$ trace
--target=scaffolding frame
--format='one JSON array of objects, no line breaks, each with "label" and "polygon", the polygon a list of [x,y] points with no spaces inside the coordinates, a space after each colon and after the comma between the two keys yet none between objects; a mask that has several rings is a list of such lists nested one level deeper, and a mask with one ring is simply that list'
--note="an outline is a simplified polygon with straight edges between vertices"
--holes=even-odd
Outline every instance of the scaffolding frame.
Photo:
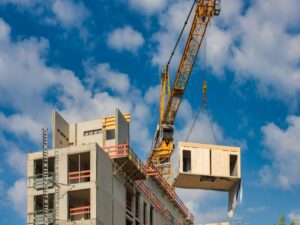
[{"label": "scaffolding frame", "polygon": [[42,174],[43,180],[43,220],[45,225],[49,225],[49,205],[48,186],[48,179],[49,173],[48,162],[49,164],[48,158],[49,160],[48,151],[48,129],[44,129],[44,127],[42,131],[43,149],[43,176]]}]

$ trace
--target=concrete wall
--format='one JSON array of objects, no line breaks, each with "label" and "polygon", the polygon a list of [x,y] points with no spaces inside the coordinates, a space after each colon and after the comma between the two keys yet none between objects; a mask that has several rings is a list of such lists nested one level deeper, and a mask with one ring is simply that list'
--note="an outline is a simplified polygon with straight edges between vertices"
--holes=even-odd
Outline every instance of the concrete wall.
[{"label": "concrete wall", "polygon": [[127,122],[125,118],[121,112],[117,109],[116,112],[116,145],[129,143],[129,122]]},{"label": "concrete wall", "polygon": [[[59,153],[59,182],[60,186],[59,213],[59,219],[63,221],[68,221],[68,192],[71,191],[90,189],[90,200],[91,212],[90,216],[92,220],[96,221],[96,190],[96,158],[96,144],[92,144],[90,145],[84,145],[58,149]],[[85,152],[90,152],[90,182],[80,183],[68,185],[68,155],[75,154],[83,153]],[[34,212],[34,196],[42,195],[42,190],[37,190],[29,186],[28,191],[27,213],[31,213]],[[28,175],[29,177],[33,176],[34,172],[34,160],[42,158],[42,152],[37,152],[33,153],[28,153]],[[49,150],[49,157],[54,157],[55,150]],[[54,188],[50,188],[48,193],[54,193]],[[30,179],[27,181],[30,182]]]},{"label": "concrete wall", "polygon": [[69,146],[69,125],[59,113],[55,110],[53,110],[52,113],[52,148],[61,148]]}]

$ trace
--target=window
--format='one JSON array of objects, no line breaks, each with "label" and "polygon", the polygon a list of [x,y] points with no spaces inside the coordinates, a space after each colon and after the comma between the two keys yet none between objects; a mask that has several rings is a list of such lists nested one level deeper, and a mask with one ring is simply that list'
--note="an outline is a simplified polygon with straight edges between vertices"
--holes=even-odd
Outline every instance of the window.
[{"label": "window", "polygon": [[86,152],[84,153],[68,155],[68,170],[69,180],[69,184],[80,183],[85,182],[89,182],[90,180],[90,152]]},{"label": "window", "polygon": [[115,139],[115,130],[113,129],[109,129],[111,130],[106,130],[106,140],[111,140]]},{"label": "window", "polygon": [[140,203],[139,205],[140,201],[140,193],[138,192],[136,192],[135,201],[135,211],[136,215],[134,216],[139,217],[139,211]]},{"label": "window", "polygon": [[129,191],[131,190],[127,190],[126,193],[126,209],[130,211],[132,211],[132,201],[133,197],[131,192]]},{"label": "window", "polygon": [[236,155],[230,155],[230,176],[236,176],[239,174],[237,174],[238,172],[237,169],[238,171],[237,166],[237,162],[238,156]]},{"label": "window", "polygon": [[71,221],[86,220],[90,219],[90,189],[88,189],[84,190],[72,191],[68,192],[68,196],[69,218]]},{"label": "window", "polygon": [[150,225],[153,225],[154,217],[154,208],[151,204],[150,206]]},{"label": "window", "polygon": [[143,223],[146,224],[147,220],[147,204],[148,203],[144,202],[143,207]]},{"label": "window", "polygon": [[84,136],[88,136],[100,134],[102,133],[102,129],[95,129],[97,130],[92,130],[84,131],[83,135],[84,133]]},{"label": "window", "polygon": [[133,224],[132,221],[127,218],[126,221],[126,225],[132,225]]},{"label": "window", "polygon": [[191,172],[191,151],[187,150],[183,150],[183,172]]}]

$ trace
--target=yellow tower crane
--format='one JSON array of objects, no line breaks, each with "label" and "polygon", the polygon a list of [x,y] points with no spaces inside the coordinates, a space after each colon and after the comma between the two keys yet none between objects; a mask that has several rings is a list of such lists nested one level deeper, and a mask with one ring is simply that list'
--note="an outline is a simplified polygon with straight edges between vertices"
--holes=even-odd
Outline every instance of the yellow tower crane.
[{"label": "yellow tower crane", "polygon": [[[160,92],[161,90],[160,105],[160,122],[156,131],[151,151],[147,163],[149,168],[156,168],[166,180],[169,180],[171,172],[170,161],[170,157],[174,149],[173,137],[174,135],[174,121],[191,74],[195,62],[207,28],[212,18],[219,15],[220,11],[220,0],[196,0],[192,8],[196,5],[196,10],[192,24],[176,76],[172,89],[170,91],[169,70],[169,66],[170,60],[161,75],[161,85]],[[177,41],[175,48],[177,47],[178,43]],[[174,50],[171,56],[171,59],[175,50]],[[186,20],[185,25],[188,24]],[[190,13],[191,15],[192,9]]]}]

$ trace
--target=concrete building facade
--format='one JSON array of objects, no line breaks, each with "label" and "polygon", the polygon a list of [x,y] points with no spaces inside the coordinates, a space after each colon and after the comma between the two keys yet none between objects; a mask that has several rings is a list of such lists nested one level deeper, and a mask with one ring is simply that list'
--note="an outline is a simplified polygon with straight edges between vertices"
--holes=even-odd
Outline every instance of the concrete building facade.
[{"label": "concrete building facade", "polygon": [[[193,224],[193,217],[175,193],[157,173],[149,174],[141,161],[130,147],[129,128],[130,118],[129,114],[122,115],[118,109],[115,115],[96,120],[79,123],[70,124],[57,112],[53,110],[52,127],[52,147],[48,152],[48,212],[49,224],[65,225],[70,224],[95,225],[144,225]],[[44,207],[43,192],[44,188],[42,176],[43,170],[43,152],[28,153],[28,191],[27,224],[44,224]]]}]

